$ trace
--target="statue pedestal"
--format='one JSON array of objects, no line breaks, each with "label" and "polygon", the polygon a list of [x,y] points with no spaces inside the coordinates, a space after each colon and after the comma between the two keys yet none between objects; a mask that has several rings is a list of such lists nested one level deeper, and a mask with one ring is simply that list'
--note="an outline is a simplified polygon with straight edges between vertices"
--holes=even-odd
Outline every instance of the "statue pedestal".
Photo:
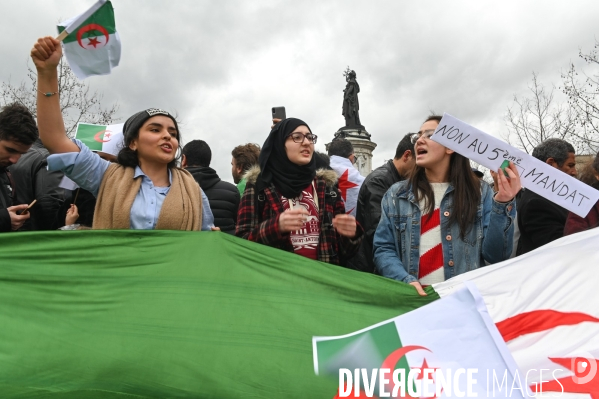
[{"label": "statue pedestal", "polygon": [[[376,147],[378,145],[370,140],[371,135],[363,128],[356,128],[342,127],[335,133],[334,138],[344,138],[351,142],[354,148],[354,152],[356,159],[355,165],[362,176],[367,176],[372,170],[372,152]],[[325,145],[327,151],[330,143]]]}]

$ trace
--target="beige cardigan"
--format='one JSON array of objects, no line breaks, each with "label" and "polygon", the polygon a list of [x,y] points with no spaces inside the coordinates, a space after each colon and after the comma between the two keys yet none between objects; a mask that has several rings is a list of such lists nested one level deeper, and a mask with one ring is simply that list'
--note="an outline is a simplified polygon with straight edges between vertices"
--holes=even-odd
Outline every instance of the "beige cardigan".
[{"label": "beige cardigan", "polygon": [[[103,177],[97,199],[92,229],[130,229],[130,211],[136,196],[140,189],[142,178],[133,178],[135,169],[112,163],[108,168]],[[163,203],[155,229],[170,230],[200,230],[202,219],[202,203],[199,185],[189,172],[177,168],[171,169],[172,175],[171,187]]]}]

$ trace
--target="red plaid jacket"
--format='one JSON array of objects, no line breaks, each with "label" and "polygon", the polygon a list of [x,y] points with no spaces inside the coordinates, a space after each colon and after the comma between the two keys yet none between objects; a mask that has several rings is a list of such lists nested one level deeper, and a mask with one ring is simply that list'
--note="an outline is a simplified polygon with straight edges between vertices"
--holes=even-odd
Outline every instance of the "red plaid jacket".
[{"label": "red plaid jacket", "polygon": [[[272,185],[258,194],[255,189],[255,182],[260,171],[258,167],[253,167],[246,174],[247,184],[239,206],[237,218],[236,236],[291,252],[294,252],[289,233],[282,233],[279,229],[279,216],[284,210],[280,196]],[[314,181],[319,202],[319,212],[320,230],[318,250],[318,260],[328,263],[337,264],[343,264],[356,253],[361,243],[363,235],[363,228],[358,223],[356,238],[352,239],[339,235],[333,227],[332,222],[333,217],[338,214],[345,214],[345,208],[343,200],[336,186],[337,176],[334,171],[319,170]]]}]

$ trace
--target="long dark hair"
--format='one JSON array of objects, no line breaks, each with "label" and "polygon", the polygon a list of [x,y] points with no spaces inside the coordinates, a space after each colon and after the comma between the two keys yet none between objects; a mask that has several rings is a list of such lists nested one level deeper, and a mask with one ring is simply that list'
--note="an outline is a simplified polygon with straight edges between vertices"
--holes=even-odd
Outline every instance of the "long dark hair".
[{"label": "long dark hair", "polygon": [[[474,224],[478,208],[481,198],[481,182],[472,171],[469,159],[455,152],[451,155],[449,169],[449,182],[454,187],[453,196],[453,208],[450,213],[448,224],[452,225],[456,222],[459,226],[462,240]],[[424,199],[425,205],[421,212],[431,217],[434,211],[434,193],[431,186],[426,177],[425,168],[415,165],[409,179],[416,202]],[[428,117],[425,123],[432,120],[439,122],[442,117],[437,115],[433,115]]]},{"label": "long dark hair", "polygon": [[125,123],[123,130],[124,137],[123,140],[123,147],[119,152],[117,156],[117,163],[126,167],[135,167],[139,166],[138,150],[132,150],[129,146],[133,140],[139,138],[140,129],[147,120],[157,115],[163,115],[171,118],[175,125],[177,133],[178,148],[174,159],[167,164],[167,168],[172,169],[177,167],[177,163],[181,156],[182,151],[181,142],[181,135],[179,130],[177,121],[174,116],[165,111],[158,109],[148,109],[150,110],[141,111],[131,116]]}]

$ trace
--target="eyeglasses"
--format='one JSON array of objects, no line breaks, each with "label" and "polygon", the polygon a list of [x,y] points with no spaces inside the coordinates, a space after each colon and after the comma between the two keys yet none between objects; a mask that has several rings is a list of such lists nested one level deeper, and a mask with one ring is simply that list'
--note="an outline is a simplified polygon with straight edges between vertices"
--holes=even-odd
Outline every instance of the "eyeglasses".
[{"label": "eyeglasses", "polygon": [[317,135],[311,134],[312,133],[305,134],[297,132],[291,134],[287,137],[291,137],[292,140],[296,143],[303,143],[304,139],[306,139],[311,143],[316,144],[317,140]]},{"label": "eyeglasses", "polygon": [[429,129],[431,130],[427,130],[420,132],[417,133],[412,136],[411,139],[412,144],[414,144],[422,137],[426,139],[430,139],[432,135],[433,135],[435,131],[434,129]]}]

